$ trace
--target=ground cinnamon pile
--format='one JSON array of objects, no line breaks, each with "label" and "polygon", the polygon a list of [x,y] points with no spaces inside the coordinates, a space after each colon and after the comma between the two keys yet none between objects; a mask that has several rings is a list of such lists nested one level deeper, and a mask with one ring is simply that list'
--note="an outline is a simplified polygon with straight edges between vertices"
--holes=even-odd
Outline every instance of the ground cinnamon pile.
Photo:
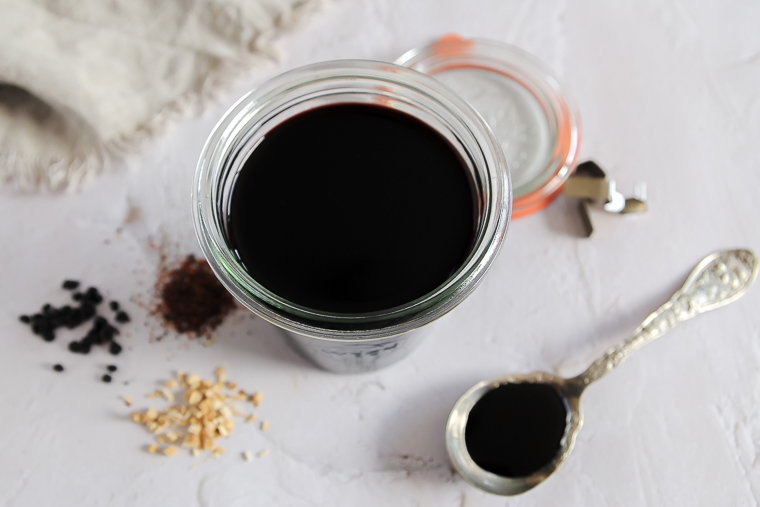
[{"label": "ground cinnamon pile", "polygon": [[206,336],[220,325],[228,314],[236,308],[235,300],[217,279],[205,260],[190,255],[181,261],[178,267],[162,273],[157,283],[157,292],[159,299],[157,311],[167,325],[179,332],[200,336]]}]

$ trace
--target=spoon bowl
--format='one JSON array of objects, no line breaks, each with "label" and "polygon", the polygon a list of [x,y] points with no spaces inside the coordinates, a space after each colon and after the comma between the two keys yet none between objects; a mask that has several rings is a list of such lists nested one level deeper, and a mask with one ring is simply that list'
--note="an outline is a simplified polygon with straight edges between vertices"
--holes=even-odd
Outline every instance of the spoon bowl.
[{"label": "spoon bowl", "polygon": [[[581,396],[586,387],[613,369],[638,349],[662,335],[680,323],[697,315],[729,304],[743,295],[756,278],[758,271],[758,260],[752,251],[743,249],[715,253],[702,260],[691,273],[681,289],[674,294],[671,299],[646,318],[642,324],[623,342],[611,348],[580,375],[567,379],[544,372],[536,372],[525,375],[509,375],[480,382],[467,391],[455,404],[450,414],[446,428],[446,445],[451,460],[455,468],[466,481],[485,492],[508,496],[520,494],[535,487],[557,470],[571,452],[582,423]],[[526,383],[542,384],[552,387],[564,402],[566,411],[565,431],[554,457],[532,474],[522,477],[509,477],[496,474],[482,468],[473,460],[468,451],[465,436],[469,414],[478,401],[488,392],[502,385]]]},{"label": "spoon bowl", "polygon": [[[512,496],[528,491],[542,482],[560,466],[573,447],[577,433],[582,423],[582,414],[580,402],[581,386],[571,379],[566,379],[544,372],[536,372],[526,375],[509,375],[479,382],[467,391],[455,404],[448,419],[446,430],[446,443],[449,456],[455,468],[467,482],[484,491],[499,495]],[[489,391],[505,384],[521,384],[523,383],[539,383],[548,385],[555,389],[564,402],[566,411],[566,429],[556,456],[539,470],[526,477],[505,477],[483,469],[472,459],[466,447],[465,434],[469,413],[476,403]]]}]

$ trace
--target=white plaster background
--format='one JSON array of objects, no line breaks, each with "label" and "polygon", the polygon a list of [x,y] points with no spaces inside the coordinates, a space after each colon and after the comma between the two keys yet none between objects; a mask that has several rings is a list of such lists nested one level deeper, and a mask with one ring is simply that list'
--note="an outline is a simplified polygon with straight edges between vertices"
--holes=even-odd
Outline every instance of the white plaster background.
[{"label": "white plaster background", "polygon": [[[693,266],[711,251],[746,245],[760,251],[760,3],[747,1],[584,1],[338,0],[280,39],[281,61],[257,72],[202,117],[181,121],[172,132],[77,195],[0,195],[0,506],[146,506],[478,506],[757,505],[760,498],[760,287],[729,307],[688,322],[640,352],[584,395],[585,423],[569,461],[543,485],[517,498],[499,498],[473,489],[450,470],[442,432],[449,407],[475,381],[507,373],[537,370],[573,375],[627,333],[677,289]],[[643,216],[597,217],[598,235],[579,240],[574,204],[561,198],[544,212],[512,222],[503,251],[483,284],[466,302],[436,324],[434,335],[406,361],[378,373],[340,377],[313,369],[288,348],[275,328],[240,311],[219,330],[211,348],[174,335],[154,343],[148,338],[159,327],[138,303],[148,300],[158,267],[158,244],[174,256],[197,250],[190,220],[189,188],[198,154],[215,121],[245,90],[284,70],[312,62],[342,58],[389,60],[448,31],[514,43],[541,58],[559,74],[576,98],[583,121],[582,158],[594,157],[612,173],[625,194],[640,180],[648,183],[650,211]],[[141,397],[178,368],[208,377],[219,364],[244,388],[266,392],[259,415],[272,421],[269,433],[241,423],[226,444],[228,454],[191,472],[193,459],[183,453],[170,459],[142,451],[151,436],[126,419],[129,411],[117,397],[129,393],[139,409],[157,402]],[[70,355],[64,348],[80,332],[62,332],[53,344],[32,336],[16,316],[66,299],[58,284],[66,277],[79,278],[123,302],[134,318],[123,341],[126,351],[116,359],[99,350],[87,356]],[[112,385],[97,380],[110,361],[120,366]],[[269,457],[245,463],[240,451],[271,449]],[[132,208],[141,210],[137,222],[124,223]],[[68,368],[62,375],[50,370],[59,361]]]}]

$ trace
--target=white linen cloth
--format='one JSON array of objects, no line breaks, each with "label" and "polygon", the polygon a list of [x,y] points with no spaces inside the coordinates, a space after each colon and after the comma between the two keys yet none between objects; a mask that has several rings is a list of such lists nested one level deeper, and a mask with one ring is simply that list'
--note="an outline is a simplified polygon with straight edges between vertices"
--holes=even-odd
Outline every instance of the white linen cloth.
[{"label": "white linen cloth", "polygon": [[177,116],[193,110],[238,73],[266,55],[267,42],[278,27],[286,26],[309,10],[315,0],[0,0],[0,181],[24,189],[77,187],[107,166],[111,158],[137,146],[140,140],[157,132]]}]

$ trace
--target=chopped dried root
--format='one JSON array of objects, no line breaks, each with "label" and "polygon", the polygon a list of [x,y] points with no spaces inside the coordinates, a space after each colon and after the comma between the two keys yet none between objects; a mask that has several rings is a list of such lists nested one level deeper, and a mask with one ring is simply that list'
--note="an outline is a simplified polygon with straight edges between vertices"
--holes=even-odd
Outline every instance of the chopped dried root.
[{"label": "chopped dried root", "polygon": [[[177,454],[177,446],[190,450],[195,457],[205,450],[211,451],[214,457],[219,457],[225,452],[225,448],[217,447],[216,442],[218,438],[229,436],[235,427],[233,417],[245,417],[245,422],[250,423],[256,419],[256,413],[246,416],[237,409],[237,401],[249,400],[256,406],[262,402],[263,393],[256,393],[248,397],[243,389],[234,394],[226,395],[224,389],[234,390],[238,386],[233,382],[227,382],[224,369],[220,367],[215,370],[216,382],[203,380],[198,376],[178,371],[176,380],[171,378],[165,382],[164,386],[147,396],[151,398],[162,397],[171,403],[175,401],[174,389],[184,388],[184,393],[178,393],[177,399],[186,402],[161,411],[153,407],[141,412],[134,411],[130,415],[130,420],[145,426],[147,430],[155,434],[157,443],[172,444],[162,450],[167,457]],[[158,453],[158,445],[155,443],[148,447],[148,453]],[[269,422],[265,420],[260,427],[265,432],[269,427]],[[122,399],[129,405],[132,399],[124,395]],[[263,451],[257,455],[262,458],[269,451]]]}]

